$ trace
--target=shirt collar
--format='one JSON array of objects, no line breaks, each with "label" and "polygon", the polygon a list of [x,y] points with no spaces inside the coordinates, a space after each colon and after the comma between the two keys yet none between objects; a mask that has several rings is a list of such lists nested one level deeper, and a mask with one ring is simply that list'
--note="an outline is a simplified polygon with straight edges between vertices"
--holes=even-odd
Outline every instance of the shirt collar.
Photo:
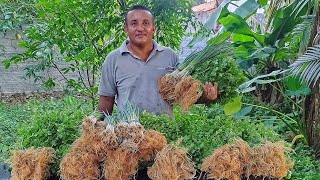
[{"label": "shirt collar", "polygon": [[[124,41],[121,45],[119,49],[121,54],[125,53],[126,52],[130,53],[128,52],[130,52],[128,49],[127,45],[129,42],[128,38],[127,40]],[[156,42],[157,41],[152,40],[154,46],[154,50],[155,49],[158,51],[163,51],[164,49],[165,48]]]}]

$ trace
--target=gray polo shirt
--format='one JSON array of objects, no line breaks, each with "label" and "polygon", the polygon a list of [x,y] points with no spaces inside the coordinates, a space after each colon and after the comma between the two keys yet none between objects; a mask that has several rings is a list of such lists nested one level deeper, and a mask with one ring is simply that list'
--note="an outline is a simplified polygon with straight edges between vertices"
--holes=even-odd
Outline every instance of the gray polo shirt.
[{"label": "gray polo shirt", "polygon": [[154,41],[153,42],[154,48],[146,62],[143,61],[129,51],[126,45],[129,41],[127,39],[120,47],[120,48],[113,51],[107,56],[102,67],[102,74],[99,87],[98,94],[104,96],[116,96],[118,109],[121,111],[126,102],[132,103],[142,110],[158,114],[163,113],[172,114],[172,110],[169,104],[164,101],[159,93],[159,89],[157,83],[158,79],[167,73],[172,71],[172,69],[178,65],[178,57],[172,49],[160,45]]}]

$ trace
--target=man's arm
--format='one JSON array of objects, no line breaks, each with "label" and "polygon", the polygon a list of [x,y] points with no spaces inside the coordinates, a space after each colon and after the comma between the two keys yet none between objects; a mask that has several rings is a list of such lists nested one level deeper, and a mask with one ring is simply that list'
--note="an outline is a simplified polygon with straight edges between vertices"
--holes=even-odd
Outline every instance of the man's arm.
[{"label": "man's arm", "polygon": [[115,100],[115,97],[108,96],[104,96],[100,95],[99,98],[98,110],[101,112],[106,112],[104,113],[109,114],[111,115],[112,113]]}]

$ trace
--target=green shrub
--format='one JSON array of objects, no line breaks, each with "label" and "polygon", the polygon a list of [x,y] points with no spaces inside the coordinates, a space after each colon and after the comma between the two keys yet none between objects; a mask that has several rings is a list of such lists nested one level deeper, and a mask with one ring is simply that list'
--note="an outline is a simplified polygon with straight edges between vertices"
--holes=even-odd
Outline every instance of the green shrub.
[{"label": "green shrub", "polygon": [[0,161],[4,162],[7,161],[10,156],[10,149],[12,149],[14,144],[17,137],[17,136],[16,132],[19,124],[24,121],[30,118],[31,114],[30,112],[24,105],[20,104],[15,105],[0,103]]},{"label": "green shrub", "polygon": [[314,153],[311,148],[307,146],[302,143],[299,143],[298,145],[294,147],[295,153],[292,153],[291,158],[295,160],[295,165],[293,169],[291,174],[291,178],[287,178],[287,179],[298,180],[319,180],[320,178],[320,160],[316,160]]},{"label": "green shrub", "polygon": [[80,100],[76,98],[72,97],[67,97],[62,100],[54,100],[42,102],[38,101],[33,101],[28,104],[30,108],[32,115],[29,121],[27,121],[21,125],[18,129],[19,143],[19,149],[24,149],[32,147],[53,147],[56,151],[56,157],[57,161],[52,169],[55,174],[58,170],[59,162],[64,155],[68,150],[73,141],[79,136],[80,126],[84,117],[88,115],[91,110],[90,107],[90,103],[88,103],[84,100]]},{"label": "green shrub", "polygon": [[162,115],[163,116],[158,116],[146,113],[142,114],[141,120],[146,129],[154,129],[160,132],[164,133],[169,143],[174,142],[181,138],[181,146],[187,148],[192,159],[199,168],[204,158],[212,154],[213,150],[227,143],[235,137],[239,137],[246,141],[252,145],[257,144],[266,140],[276,141],[279,140],[278,134],[266,127],[261,123],[253,121],[249,119],[238,120],[230,116],[222,114],[221,106],[216,105],[211,107],[209,109],[202,105],[197,105],[192,107],[191,112],[183,112],[176,107],[175,110],[174,118]]}]

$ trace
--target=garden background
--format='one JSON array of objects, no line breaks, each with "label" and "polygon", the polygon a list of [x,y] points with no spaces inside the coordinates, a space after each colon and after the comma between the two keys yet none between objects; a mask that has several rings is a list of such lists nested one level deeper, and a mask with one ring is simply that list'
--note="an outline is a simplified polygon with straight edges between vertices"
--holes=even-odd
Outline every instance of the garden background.
[{"label": "garden background", "polygon": [[[244,0],[240,1],[223,0],[210,2],[191,0],[116,0],[109,1],[97,0],[57,0],[53,1],[43,0],[0,0],[0,29],[1,33],[0,56],[5,59],[0,66],[0,82],[19,81],[12,78],[16,68],[20,69],[17,73],[24,77],[26,84],[37,84],[38,92],[31,89],[20,91],[18,85],[12,87],[12,92],[4,94],[1,90],[0,117],[0,160],[8,164],[11,150],[33,147],[53,147],[56,151],[56,163],[50,171],[57,174],[59,160],[68,150],[71,144],[79,135],[79,128],[83,118],[95,112],[97,105],[97,90],[101,66],[106,55],[120,45],[125,38],[123,30],[123,16],[130,5],[143,4],[151,8],[154,13],[157,29],[155,40],[164,45],[175,49],[183,61],[183,51],[187,54],[194,50],[199,50],[205,46],[216,45],[229,42],[233,49],[233,58],[246,80],[231,91],[235,93],[209,106],[195,105],[188,111],[183,111],[176,105],[174,119],[166,116],[157,116],[145,113],[140,118],[145,128],[151,128],[163,132],[169,142],[181,141],[181,146],[187,148],[191,158],[197,166],[218,147],[231,142],[233,138],[240,137],[252,145],[268,140],[273,141],[283,140],[294,152],[287,154],[296,162],[286,179],[306,179],[315,180],[320,178],[320,127],[320,41],[319,0]],[[187,47],[181,44],[183,39],[189,40],[188,45],[192,50],[186,52]],[[219,73],[222,84],[233,79],[223,79],[227,74]],[[220,86],[226,88],[234,85]],[[215,65],[219,68],[223,63]]]}]

